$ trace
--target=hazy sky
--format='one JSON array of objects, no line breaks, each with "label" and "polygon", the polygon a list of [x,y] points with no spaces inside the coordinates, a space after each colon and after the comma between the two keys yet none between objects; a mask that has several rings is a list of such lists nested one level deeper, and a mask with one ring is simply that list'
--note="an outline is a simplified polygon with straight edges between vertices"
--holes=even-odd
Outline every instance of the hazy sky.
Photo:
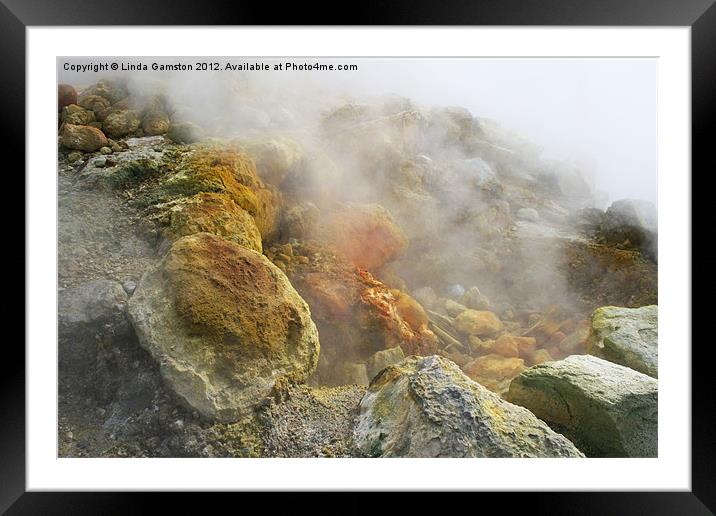
[{"label": "hazy sky", "polygon": [[[657,201],[656,130],[656,59],[374,59],[318,59],[321,63],[359,63],[359,71],[335,72],[266,72],[278,82],[286,84],[307,82],[326,90],[350,90],[362,94],[398,93],[427,106],[440,105],[465,106],[476,116],[492,118],[544,147],[545,156],[588,163],[594,171],[597,189],[606,191],[611,200],[630,197]],[[59,70],[60,81],[89,84],[100,76],[86,73],[81,77]],[[317,62],[316,58],[292,58],[296,62]],[[233,58],[231,62],[251,62],[257,59]],[[71,62],[87,62],[93,59],[77,58]],[[182,62],[192,62],[197,59],[183,58]],[[150,64],[153,58],[141,58]],[[143,72],[126,72],[132,75]]]}]

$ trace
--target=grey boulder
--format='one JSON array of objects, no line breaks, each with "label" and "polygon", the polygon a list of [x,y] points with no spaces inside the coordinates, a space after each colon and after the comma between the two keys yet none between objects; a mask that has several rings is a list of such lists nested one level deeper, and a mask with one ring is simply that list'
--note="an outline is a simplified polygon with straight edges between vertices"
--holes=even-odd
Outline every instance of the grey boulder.
[{"label": "grey boulder", "polygon": [[527,408],[574,441],[588,456],[601,457],[656,457],[658,450],[658,401],[657,380],[651,377],[628,368],[590,355],[572,355],[561,361],[544,363],[526,370],[512,381],[507,397],[509,401]]}]

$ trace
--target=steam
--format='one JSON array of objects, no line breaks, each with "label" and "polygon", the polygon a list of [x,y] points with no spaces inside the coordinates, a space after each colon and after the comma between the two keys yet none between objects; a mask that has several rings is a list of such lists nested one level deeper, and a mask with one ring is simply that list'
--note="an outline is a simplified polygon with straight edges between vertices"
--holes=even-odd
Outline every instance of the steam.
[{"label": "steam", "polygon": [[[172,119],[196,123],[212,137],[244,140],[264,136],[289,138],[301,144],[305,157],[301,176],[291,185],[289,202],[310,201],[327,207],[333,202],[375,202],[388,207],[410,238],[411,247],[406,257],[391,266],[413,289],[427,285],[444,295],[451,284],[475,285],[496,303],[531,310],[558,298],[567,305],[570,301],[563,277],[556,273],[556,251],[532,238],[540,228],[524,224],[529,237],[513,247],[503,245],[513,230],[514,207],[548,196],[551,187],[569,191],[561,206],[545,206],[543,217],[563,220],[567,211],[588,206],[603,208],[616,199],[631,198],[656,202],[656,62],[648,59],[320,59],[321,64],[358,64],[358,71],[237,71],[121,72],[134,99],[163,95],[173,107]],[[431,122],[442,117],[455,117],[457,124],[475,124],[476,141],[460,141],[442,125]],[[77,74],[60,69],[59,79],[82,88],[112,73]],[[501,190],[499,178],[509,177],[513,190]],[[140,61],[175,63],[176,59],[145,58]],[[261,59],[271,65],[287,60]],[[87,59],[72,59],[73,64],[87,63]],[[225,57],[200,60],[226,62]]]}]

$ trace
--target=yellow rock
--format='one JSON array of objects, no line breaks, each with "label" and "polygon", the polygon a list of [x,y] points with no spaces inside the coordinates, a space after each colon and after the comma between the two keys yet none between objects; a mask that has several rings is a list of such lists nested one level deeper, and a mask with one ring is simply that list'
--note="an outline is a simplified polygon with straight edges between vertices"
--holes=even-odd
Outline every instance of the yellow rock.
[{"label": "yellow rock", "polygon": [[492,312],[488,311],[466,310],[457,317],[454,322],[454,326],[457,331],[466,335],[475,335],[481,337],[488,337],[493,336],[502,331],[503,325],[499,318]]}]

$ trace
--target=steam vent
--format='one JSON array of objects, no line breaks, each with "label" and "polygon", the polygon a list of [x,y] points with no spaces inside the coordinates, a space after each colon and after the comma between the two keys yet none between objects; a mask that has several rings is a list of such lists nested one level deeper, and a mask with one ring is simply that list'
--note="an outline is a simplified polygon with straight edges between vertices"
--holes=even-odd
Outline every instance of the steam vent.
[{"label": "steam vent", "polygon": [[593,174],[572,163],[545,158],[541,147],[472,108],[421,102],[393,94],[351,94],[269,83],[251,72],[209,75],[184,83],[180,72],[79,76],[58,86],[59,266],[59,455],[70,457],[653,457],[657,456],[658,378],[657,217],[653,202],[615,197],[596,188]]}]

